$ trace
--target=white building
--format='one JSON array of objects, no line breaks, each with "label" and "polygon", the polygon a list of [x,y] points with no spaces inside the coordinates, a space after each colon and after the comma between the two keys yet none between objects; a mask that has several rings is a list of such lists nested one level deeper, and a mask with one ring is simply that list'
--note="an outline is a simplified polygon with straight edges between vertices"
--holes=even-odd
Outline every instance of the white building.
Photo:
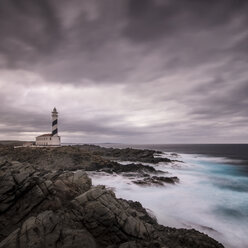
[{"label": "white building", "polygon": [[52,133],[40,135],[41,136],[36,137],[36,145],[39,146],[60,146],[61,144],[60,136],[58,136],[58,113],[55,107],[52,112]]}]

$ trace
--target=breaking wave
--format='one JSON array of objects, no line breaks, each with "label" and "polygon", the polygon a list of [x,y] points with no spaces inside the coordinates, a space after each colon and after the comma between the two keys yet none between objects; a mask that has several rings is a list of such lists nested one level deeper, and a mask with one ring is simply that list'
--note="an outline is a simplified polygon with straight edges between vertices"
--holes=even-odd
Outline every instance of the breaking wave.
[{"label": "breaking wave", "polygon": [[232,165],[232,160],[226,158],[201,156],[197,155],[182,154],[164,153],[163,156],[172,158],[183,162],[175,162],[171,164],[161,163],[158,165],[152,165],[157,169],[168,172],[173,176],[178,176],[180,179],[180,183],[175,185],[167,185],[163,187],[152,186],[146,187],[138,185],[132,183],[129,178],[115,174],[111,175],[104,173],[90,173],[91,178],[94,185],[102,184],[113,189],[118,197],[141,202],[144,207],[149,209],[156,217],[159,223],[165,225],[180,228],[194,228],[209,235],[222,243],[227,247],[232,248],[243,248],[248,247],[248,176],[241,171],[236,165]]}]

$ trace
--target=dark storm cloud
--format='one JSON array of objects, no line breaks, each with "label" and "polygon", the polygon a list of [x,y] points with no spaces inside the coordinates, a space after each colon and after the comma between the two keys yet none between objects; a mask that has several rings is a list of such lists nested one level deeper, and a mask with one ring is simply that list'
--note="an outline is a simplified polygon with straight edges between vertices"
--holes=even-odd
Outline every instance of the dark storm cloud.
[{"label": "dark storm cloud", "polygon": [[[197,136],[202,141],[206,130],[208,139],[212,141],[219,135],[224,140],[233,136],[237,140],[243,140],[242,132],[247,133],[244,123],[248,121],[247,109],[248,81],[248,2],[244,0],[111,0],[0,0],[0,79],[0,133],[49,131],[49,114],[37,110],[33,106],[46,105],[48,111],[54,103],[62,112],[75,106],[79,115],[73,115],[68,111],[62,119],[61,130],[65,132],[90,134],[95,137],[110,136],[116,141],[167,142],[181,142],[197,141]],[[93,116],[84,115],[82,109],[94,104],[94,110],[101,109]],[[87,97],[88,93],[85,89],[92,93],[93,98]],[[65,91],[73,95],[70,100]],[[226,139],[224,133],[231,133]],[[109,92],[104,88],[110,85]]]},{"label": "dark storm cloud", "polygon": [[37,62],[40,56],[46,56],[54,52],[59,44],[62,37],[60,24],[52,7],[49,0],[40,1],[38,0],[17,1],[19,0],[2,0],[0,3],[0,16],[1,20],[0,25],[0,37],[1,35],[0,50],[6,61],[7,66],[15,68],[19,66],[23,66],[22,63],[26,64],[30,64],[34,62]]},{"label": "dark storm cloud", "polygon": [[[210,119],[216,118],[215,119],[227,117],[229,122],[232,122],[233,117],[237,116],[242,117],[248,122],[247,94],[248,96],[248,79],[238,83],[239,87],[235,86],[228,90],[225,90],[223,95],[223,87],[226,86],[222,84],[218,85],[212,83],[208,84],[209,88],[204,87],[205,95],[201,100],[201,105],[196,105],[191,113],[199,118],[200,115],[202,119],[203,118]],[[193,102],[191,99],[191,103]],[[198,93],[199,95],[199,90]]]},{"label": "dark storm cloud", "polygon": [[243,0],[238,1],[212,0],[208,1],[202,0],[183,0],[179,1],[167,0],[130,0],[128,6],[128,11],[130,20],[125,32],[130,38],[139,42],[148,40],[154,42],[154,38],[168,38],[177,32],[183,32],[183,33],[191,31],[197,32],[201,29],[207,29],[211,28],[215,29],[222,25],[225,26],[231,22],[233,18],[241,16],[247,18],[248,2]]},{"label": "dark storm cloud", "polygon": [[26,131],[30,131],[45,130],[46,127],[49,120],[49,116],[48,116],[44,113],[40,113],[35,111],[31,111],[18,107],[18,104],[14,104],[17,106],[11,106],[10,102],[8,100],[8,96],[1,91],[3,91],[0,86],[0,117],[1,115],[0,130],[3,131],[14,132],[19,131],[17,132]]},{"label": "dark storm cloud", "polygon": [[[0,28],[1,42],[0,49],[5,65],[9,68],[21,68],[35,70],[53,80],[64,81],[80,81],[80,77],[85,76],[94,79],[106,79],[111,78],[111,73],[113,74],[112,79],[116,78],[114,74],[125,74],[125,68],[118,68],[114,60],[116,59],[121,62],[120,54],[112,52],[115,49],[119,49],[119,45],[115,43],[117,31],[121,23],[115,22],[122,14],[121,8],[122,4],[116,4],[116,1],[102,1],[97,4],[97,16],[91,20],[87,13],[91,10],[87,10],[85,3],[91,1],[82,1],[72,0],[69,6],[67,1],[52,1],[30,0],[25,1],[7,0],[0,1],[0,15],[1,19]],[[66,13],[67,7],[72,9],[71,13]],[[80,13],[75,14],[79,9]],[[94,4],[94,0],[93,2],[88,4]],[[67,69],[66,73],[63,72]]]},{"label": "dark storm cloud", "polygon": [[[0,33],[1,37],[0,52],[7,68],[22,68],[36,71],[48,79],[55,81],[74,83],[82,83],[81,78],[87,78],[94,81],[103,82],[119,82],[128,81],[129,76],[135,76],[137,65],[142,64],[147,55],[151,54],[159,57],[156,67],[151,70],[144,65],[142,77],[135,77],[135,82],[143,82],[160,76],[164,71],[173,72],[182,67],[191,67],[200,62],[208,61],[214,58],[227,55],[229,51],[225,51],[225,46],[220,38],[213,33],[216,38],[208,40],[204,37],[198,36],[199,32],[209,31],[218,32],[222,29],[222,35],[225,40],[232,40],[234,35],[247,27],[247,18],[248,6],[247,1],[225,1],[221,0],[209,1],[194,0],[172,1],[146,0],[115,1],[111,0],[99,1],[70,1],[69,5],[67,1],[29,0],[25,1],[9,0],[1,0],[0,5]],[[237,29],[229,29],[233,20],[238,17],[244,19]],[[238,42],[236,49],[242,44],[241,49],[246,49],[246,36]],[[85,2],[90,6],[95,6],[95,14],[91,17],[90,11]],[[128,43],[135,40],[135,44]]]}]

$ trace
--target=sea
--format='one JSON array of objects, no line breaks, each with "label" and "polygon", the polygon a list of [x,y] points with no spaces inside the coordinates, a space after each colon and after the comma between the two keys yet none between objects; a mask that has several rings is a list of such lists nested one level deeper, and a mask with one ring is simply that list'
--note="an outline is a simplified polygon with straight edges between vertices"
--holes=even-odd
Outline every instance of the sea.
[{"label": "sea", "polygon": [[207,234],[220,242],[227,248],[248,248],[248,144],[190,144],[142,145],[118,144],[99,144],[102,146],[109,147],[124,148],[128,147],[146,149],[154,149],[162,152],[159,156],[171,158],[178,161],[171,163],[148,164],[161,171],[167,172],[166,176],[178,176],[181,182],[175,185],[157,186],[148,186],[146,187],[134,184],[126,177],[120,175],[96,174],[90,175],[94,185],[105,185],[114,190],[117,197],[141,202],[151,215],[155,216],[159,224],[179,228],[193,228]]}]

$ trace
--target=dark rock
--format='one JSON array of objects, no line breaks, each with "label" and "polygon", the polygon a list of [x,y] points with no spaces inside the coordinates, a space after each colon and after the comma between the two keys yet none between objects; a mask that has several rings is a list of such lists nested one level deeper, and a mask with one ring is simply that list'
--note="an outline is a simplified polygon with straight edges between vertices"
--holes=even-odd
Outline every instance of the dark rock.
[{"label": "dark rock", "polygon": [[179,182],[179,178],[177,177],[165,177],[153,176],[152,179],[155,180],[163,182],[168,183],[174,184]]},{"label": "dark rock", "polygon": [[151,163],[168,162],[172,162],[170,159],[166,158],[159,157],[155,157],[155,155],[162,154],[160,151],[151,150],[147,149],[139,149],[127,148],[123,149],[113,148],[108,148],[92,145],[82,145],[84,146],[79,146],[78,145],[79,149],[86,151],[91,152],[95,155],[101,156],[105,158],[113,160],[132,161],[137,161],[145,163]]},{"label": "dark rock", "polygon": [[108,248],[160,248],[160,247],[164,248],[168,248],[167,246],[163,244],[156,241],[147,242],[143,241],[129,241],[131,242],[126,242],[122,244],[119,246],[108,246]]},{"label": "dark rock", "polygon": [[[139,203],[116,198],[113,192],[102,186],[91,188],[84,193],[78,196],[66,205],[62,205],[59,209],[45,211],[35,214],[35,210],[31,216],[22,222],[16,230],[10,231],[8,236],[0,244],[0,248],[19,247],[41,248],[42,247],[87,247],[143,247],[194,248],[223,248],[223,246],[209,237],[194,230],[176,229],[162,226],[157,224],[156,220],[149,216],[147,212]],[[77,183],[79,177],[74,178],[61,174],[55,179]],[[57,197],[63,197],[63,194]]]},{"label": "dark rock", "polygon": [[[116,198],[114,193],[103,186],[92,187],[91,181],[83,170],[76,171],[76,168],[103,170],[118,173],[135,173],[142,174],[145,180],[152,182],[165,183],[177,182],[178,178],[172,177],[151,176],[146,173],[154,174],[158,172],[152,167],[139,164],[122,165],[102,158],[97,155],[79,147],[73,147],[53,149],[47,148],[43,149],[19,148],[21,149],[4,148],[0,147],[0,248],[40,248],[44,247],[69,248],[89,247],[96,248],[113,247],[128,248],[148,247],[169,248],[224,248],[221,244],[209,237],[195,230],[177,229],[159,225],[156,221],[140,203]],[[152,153],[148,150],[141,153],[132,149],[124,152],[146,158]],[[120,151],[115,150],[106,150],[111,154],[119,155]],[[5,159],[15,158],[20,162],[5,161]],[[59,169],[59,163],[63,163]],[[95,151],[99,151],[98,147]]]},{"label": "dark rock", "polygon": [[86,227],[104,247],[110,244],[121,243],[129,240],[130,238],[135,237],[139,239],[145,239],[149,237],[149,229],[153,230],[151,225],[142,221],[138,218],[133,216],[137,216],[137,212],[133,209],[125,202],[120,201],[116,199],[114,193],[105,189],[102,187],[97,187],[90,190],[84,194],[78,197],[73,200],[74,207],[78,209],[83,215],[83,222]]},{"label": "dark rock", "polygon": [[88,168],[92,166],[92,168],[97,164],[100,166],[106,164],[109,160],[136,161],[147,163],[172,162],[167,158],[155,157],[153,156],[160,152],[151,150],[131,149],[133,148],[120,149],[106,148],[98,146],[90,145],[75,146],[57,147],[58,148],[52,147],[35,148],[29,147],[23,147],[16,149],[12,146],[5,146],[1,145],[0,148],[0,157],[3,157],[7,160],[13,160],[18,161],[22,163],[29,163],[34,165],[38,165],[42,168],[53,169],[60,169],[69,170],[84,169]]},{"label": "dark rock", "polygon": [[1,248],[19,247],[32,248],[40,248],[49,247],[54,248],[58,247],[69,248],[79,248],[83,247],[88,248],[96,248],[97,246],[95,241],[91,234],[84,228],[76,229],[75,226],[69,224],[70,222],[66,221],[66,217],[62,218],[59,214],[57,214],[52,211],[44,211],[35,217],[31,217],[26,220],[21,226],[13,232],[4,240],[0,244]]},{"label": "dark rock", "polygon": [[76,196],[88,190],[91,186],[91,182],[86,173],[82,171],[78,171],[74,173],[70,172],[58,172],[54,173],[45,171],[38,170],[34,167],[30,165],[24,165],[18,162],[5,162],[0,165],[1,170],[0,171],[0,240],[8,235],[8,233],[19,225],[27,218],[32,215],[48,209],[57,209],[68,204],[68,202]]},{"label": "dark rock", "polygon": [[126,202],[132,207],[132,208],[136,210],[139,215],[139,218],[144,221],[150,224],[152,224],[152,225],[157,223],[156,217],[150,213],[148,213],[147,209],[143,208],[143,207],[140,202],[134,201],[129,200],[129,201],[123,199],[119,199]]},{"label": "dark rock", "polygon": [[176,153],[172,153],[169,155],[176,157],[180,156]]},{"label": "dark rock", "polygon": [[165,177],[159,176],[161,177],[155,176],[151,176],[153,177],[145,177],[145,178],[133,181],[133,183],[141,185],[158,185],[163,186],[164,184],[165,183],[174,184],[179,182],[179,178],[177,177]]},{"label": "dark rock", "polygon": [[80,150],[79,148],[67,146],[68,147],[48,147],[38,148],[26,147],[16,148],[9,146],[0,146],[0,157],[2,157],[6,160],[13,160],[18,161],[22,163],[29,163],[40,168],[45,168],[50,170],[55,169],[71,170],[84,169],[89,166],[94,162],[100,163],[102,161],[106,162],[107,161],[98,156],[93,155],[93,154],[86,151]]},{"label": "dark rock", "polygon": [[121,199],[117,199],[112,191],[106,190],[103,186],[92,188],[92,189],[77,197],[72,201],[73,207],[77,212],[77,216],[82,216],[82,221],[84,225],[102,247],[167,247],[171,248],[173,247],[184,248],[188,247],[192,248],[223,247],[222,245],[205,235],[200,233],[195,230],[179,229],[165,227],[157,224],[156,220],[151,218],[139,203],[128,201]]},{"label": "dark rock", "polygon": [[148,165],[138,164],[133,163],[131,164],[122,164],[115,162],[111,161],[111,162],[104,163],[98,164],[100,163],[93,163],[88,169],[87,167],[87,171],[99,171],[108,173],[112,174],[113,173],[121,174],[122,173],[137,173],[141,175],[139,176],[148,175],[147,173],[151,173],[155,174],[159,173],[161,174],[165,173],[165,172],[157,170],[153,167]]}]

